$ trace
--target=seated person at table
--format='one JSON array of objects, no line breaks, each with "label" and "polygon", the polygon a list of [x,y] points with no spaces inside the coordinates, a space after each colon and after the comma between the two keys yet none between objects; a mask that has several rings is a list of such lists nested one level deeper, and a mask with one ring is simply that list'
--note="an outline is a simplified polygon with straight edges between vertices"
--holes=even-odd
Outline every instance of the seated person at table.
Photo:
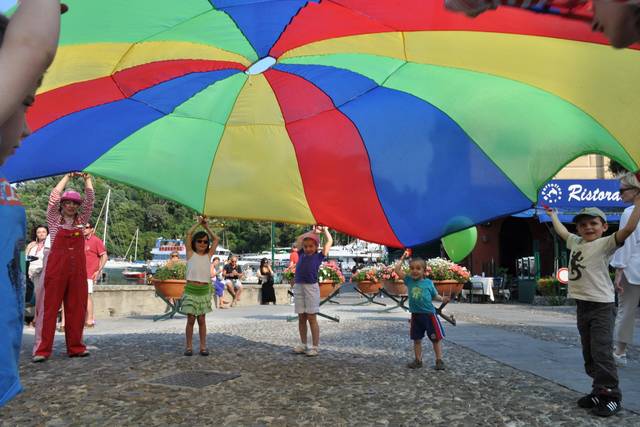
[{"label": "seated person at table", "polygon": [[436,359],[435,370],[444,370],[445,366],[442,357],[442,346],[441,342],[445,335],[444,331],[432,302],[433,300],[447,302],[449,298],[440,296],[431,280],[425,277],[426,263],[422,258],[412,258],[409,264],[410,272],[407,276],[402,268],[403,261],[411,254],[407,249],[395,266],[395,271],[404,282],[408,289],[409,303],[409,309],[411,313],[410,328],[410,337],[414,342],[415,360],[407,365],[410,369],[417,369],[422,367],[422,340],[426,334],[432,343]]},{"label": "seated person at table", "polygon": [[237,264],[238,260],[237,256],[232,256],[227,264],[223,267],[223,273],[227,290],[232,296],[233,300],[230,306],[235,306],[240,300],[241,294],[243,290],[243,286],[241,280],[243,277],[241,266]]}]

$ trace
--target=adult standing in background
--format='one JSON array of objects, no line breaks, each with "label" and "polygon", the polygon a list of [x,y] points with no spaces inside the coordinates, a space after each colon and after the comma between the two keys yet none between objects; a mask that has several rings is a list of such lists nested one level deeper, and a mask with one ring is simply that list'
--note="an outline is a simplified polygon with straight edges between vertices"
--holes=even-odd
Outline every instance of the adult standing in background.
[{"label": "adult standing in background", "polygon": [[[41,277],[44,265],[45,251],[45,245],[48,235],[48,227],[44,225],[38,225],[35,230],[35,240],[29,243],[26,249],[26,255],[31,258],[27,274],[29,279],[33,285],[36,304],[34,308],[37,313],[37,305],[38,299],[41,293]],[[38,315],[34,313],[34,319]]]},{"label": "adult standing in background", "polygon": [[266,305],[272,302],[275,306],[276,302],[276,299],[274,287],[274,274],[268,258],[262,258],[258,272],[258,276],[260,281],[262,285],[261,290],[261,304]]},{"label": "adult standing in background", "polygon": [[219,257],[215,256],[212,261],[210,268],[211,280],[212,280],[213,294],[215,306],[215,309],[226,308],[224,299],[223,298],[225,287],[225,285],[222,281],[222,273],[223,269],[221,265],[221,261]]},{"label": "adult standing in background", "polygon": [[297,263],[299,259],[298,248],[297,248],[295,243],[291,246],[291,251],[289,257],[290,258],[289,267],[295,266]]},{"label": "adult standing in background", "polygon": [[[51,192],[47,213],[47,218],[51,239],[51,249],[47,257],[44,279],[43,300],[43,310],[36,320],[36,331],[32,362],[43,362],[49,358],[52,352],[57,313],[64,300],[65,336],[68,357],[84,357],[89,355],[83,342],[82,337],[86,315],[87,289],[84,228],[92,213],[94,200],[94,192],[91,177],[85,173],[66,174]],[[80,177],[84,180],[85,188],[84,198],[76,191],[64,189],[71,178]]]},{"label": "adult standing in background", "polygon": [[91,327],[95,326],[95,322],[92,295],[94,290],[94,286],[101,275],[103,269],[108,259],[107,251],[102,240],[95,236],[95,230],[92,222],[87,222],[84,229],[85,243],[85,251],[87,275],[87,286],[88,290],[87,305],[87,310],[85,322],[85,327]]},{"label": "adult standing in background", "polygon": [[[616,251],[609,265],[616,268],[615,284],[618,291],[619,303],[615,324],[614,335],[615,348],[614,353],[614,359],[619,366],[624,366],[627,362],[626,349],[628,344],[632,344],[635,320],[638,305],[640,301],[640,225],[625,242],[623,246]],[[640,195],[640,183],[636,175],[627,172],[620,180],[620,195],[623,201],[630,203]],[[622,214],[620,222],[620,228],[624,227],[628,221],[634,206],[629,206]]]}]

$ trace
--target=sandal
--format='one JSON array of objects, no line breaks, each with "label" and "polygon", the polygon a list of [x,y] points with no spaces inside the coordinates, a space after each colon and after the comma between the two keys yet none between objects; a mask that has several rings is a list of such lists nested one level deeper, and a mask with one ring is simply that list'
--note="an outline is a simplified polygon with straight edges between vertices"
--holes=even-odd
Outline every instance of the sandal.
[{"label": "sandal", "polygon": [[95,327],[95,323],[90,323],[86,322],[85,325],[86,328],[91,328]]},{"label": "sandal", "polygon": [[186,351],[185,349],[184,356],[192,356],[193,354],[193,350],[191,349],[187,349]]},{"label": "sandal", "polygon": [[203,356],[208,356],[209,354],[209,353],[208,349],[201,349],[200,351],[200,355]]}]

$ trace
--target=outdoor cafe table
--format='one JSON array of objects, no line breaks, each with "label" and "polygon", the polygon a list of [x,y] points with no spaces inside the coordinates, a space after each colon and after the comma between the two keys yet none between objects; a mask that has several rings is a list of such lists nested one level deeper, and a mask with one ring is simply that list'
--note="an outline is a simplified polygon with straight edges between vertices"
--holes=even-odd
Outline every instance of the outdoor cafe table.
[{"label": "outdoor cafe table", "polygon": [[[463,289],[462,292],[463,296],[469,295],[471,298],[475,295],[487,296],[490,301],[495,301],[493,292],[494,278],[492,277],[473,276],[469,280],[472,284],[472,289]],[[479,291],[482,290],[482,293]],[[471,292],[471,295],[468,294]]]}]

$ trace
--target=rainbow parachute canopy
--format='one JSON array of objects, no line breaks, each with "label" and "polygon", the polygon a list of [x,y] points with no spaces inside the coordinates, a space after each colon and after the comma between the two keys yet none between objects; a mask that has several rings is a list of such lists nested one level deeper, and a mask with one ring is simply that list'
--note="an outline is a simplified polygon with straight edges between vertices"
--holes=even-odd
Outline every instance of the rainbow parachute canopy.
[{"label": "rainbow parachute canopy", "polygon": [[395,246],[413,246],[494,218],[527,209],[537,200],[537,190],[568,162],[585,153],[602,153],[635,171],[639,165],[640,57],[637,49],[613,50],[583,23],[507,8],[473,19],[446,11],[441,1],[407,0],[210,0],[115,0],[101,1],[69,0],[70,11],[64,15],[60,48],[28,120],[36,131],[4,168],[12,182],[81,170],[146,189],[209,215],[303,223],[321,223],[363,239]]}]

